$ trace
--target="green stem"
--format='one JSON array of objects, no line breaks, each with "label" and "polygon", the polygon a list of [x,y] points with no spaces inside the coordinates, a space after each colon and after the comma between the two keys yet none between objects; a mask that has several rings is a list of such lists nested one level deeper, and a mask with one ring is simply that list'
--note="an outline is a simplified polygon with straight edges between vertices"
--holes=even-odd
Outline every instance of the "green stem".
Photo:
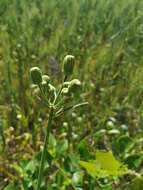
[{"label": "green stem", "polygon": [[58,93],[55,100],[54,101],[54,105],[56,105],[58,99],[61,94],[63,87],[63,83],[66,81],[67,77],[65,76],[64,80]]},{"label": "green stem", "polygon": [[45,161],[47,147],[49,138],[49,134],[51,129],[52,122],[54,111],[53,107],[51,107],[49,116],[47,129],[45,138],[43,151],[42,154],[40,166],[38,178],[37,186],[36,190],[40,190],[41,182],[43,174],[43,172]]}]

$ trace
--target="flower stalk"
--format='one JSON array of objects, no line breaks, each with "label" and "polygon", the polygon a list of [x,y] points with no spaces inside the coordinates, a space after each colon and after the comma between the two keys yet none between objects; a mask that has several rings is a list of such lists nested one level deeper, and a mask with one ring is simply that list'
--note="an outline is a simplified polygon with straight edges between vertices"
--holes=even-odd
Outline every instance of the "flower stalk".
[{"label": "flower stalk", "polygon": [[43,174],[44,167],[46,154],[48,144],[49,136],[51,130],[53,117],[54,113],[54,111],[53,107],[51,107],[49,115],[48,123],[46,133],[44,144],[42,155],[41,159],[39,172],[37,186],[36,190],[40,190],[41,183]]},{"label": "flower stalk", "polygon": [[34,95],[39,99],[37,100],[43,101],[49,109],[49,116],[44,143],[44,146],[42,152],[38,177],[36,190],[40,190],[42,181],[45,163],[45,161],[47,149],[49,139],[49,135],[51,131],[52,126],[52,122],[54,118],[59,116],[64,113],[64,112],[69,110],[76,109],[76,108],[87,104],[87,102],[81,103],[75,105],[71,104],[72,105],[66,105],[66,100],[68,96],[72,97],[80,90],[81,82],[77,79],[70,80],[71,76],[72,76],[75,63],[75,59],[73,55],[68,55],[64,58],[63,67],[64,80],[60,85],[60,86],[56,88],[57,87],[53,86],[52,82],[49,76],[47,75],[43,75],[41,70],[37,67],[34,67],[30,69],[30,74],[33,85],[32,86]]}]

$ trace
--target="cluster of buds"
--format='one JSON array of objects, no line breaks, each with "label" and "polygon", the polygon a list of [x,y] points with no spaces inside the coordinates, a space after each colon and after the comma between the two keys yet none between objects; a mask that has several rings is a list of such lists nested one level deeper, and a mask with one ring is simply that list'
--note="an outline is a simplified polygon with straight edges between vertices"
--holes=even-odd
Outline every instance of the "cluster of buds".
[{"label": "cluster of buds", "polygon": [[63,62],[63,66],[64,80],[60,86],[60,88],[55,88],[52,83],[51,85],[51,80],[49,76],[47,75],[43,75],[41,70],[37,67],[32,67],[30,71],[31,78],[33,85],[34,89],[33,93],[41,99],[45,100],[49,107],[55,105],[60,97],[67,96],[68,96],[77,92],[78,92],[81,86],[81,82],[77,79],[70,80],[71,76],[72,75],[75,63],[75,59],[74,56],[70,55],[66,55]]},{"label": "cluster of buds", "polygon": [[78,79],[74,79],[68,82],[64,82],[63,85],[62,94],[64,95],[68,95],[73,93],[77,93],[80,89],[81,85],[81,83]]},{"label": "cluster of buds", "polygon": [[44,99],[48,99],[47,98],[51,101],[55,99],[56,97],[56,90],[54,86],[50,83],[50,77],[47,75],[42,75],[42,74],[41,70],[37,67],[32,67],[30,71],[32,83],[33,83],[34,93],[36,95],[39,97],[43,97]]},{"label": "cluster of buds", "polygon": [[64,79],[62,83],[58,88],[56,88],[50,83],[52,82],[49,76],[47,75],[43,75],[41,71],[38,67],[32,67],[30,71],[31,79],[33,83],[34,87],[34,91],[37,93],[39,98],[44,101],[49,108],[50,109],[49,114],[48,125],[46,133],[44,146],[42,154],[39,172],[37,186],[37,190],[40,190],[44,166],[46,152],[49,135],[53,117],[57,117],[59,116],[68,110],[74,109],[82,105],[88,104],[86,103],[87,102],[74,105],[73,104],[72,106],[70,101],[70,105],[65,104],[66,101],[63,100],[67,99],[64,97],[70,94],[76,93],[81,85],[80,80],[76,79],[71,80],[70,78],[73,72],[74,67],[75,63],[75,57],[71,55],[67,55],[64,59],[63,63],[63,67]]}]

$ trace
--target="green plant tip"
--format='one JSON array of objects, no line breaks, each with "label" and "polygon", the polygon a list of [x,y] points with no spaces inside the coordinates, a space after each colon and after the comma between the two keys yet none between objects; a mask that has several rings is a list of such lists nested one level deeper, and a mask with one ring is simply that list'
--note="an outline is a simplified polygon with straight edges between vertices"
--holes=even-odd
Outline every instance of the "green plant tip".
[{"label": "green plant tip", "polygon": [[51,84],[49,84],[48,87],[49,87],[49,91],[56,91],[56,88]]},{"label": "green plant tip", "polygon": [[42,89],[45,95],[47,93],[49,89],[48,84],[46,81],[42,81],[41,85],[42,87]]},{"label": "green plant tip", "polygon": [[69,89],[67,88],[63,88],[61,92],[63,95],[67,95],[69,91]]},{"label": "green plant tip", "polygon": [[47,82],[48,84],[50,80],[50,77],[47,75],[43,75],[42,78],[42,80]]},{"label": "green plant tip", "polygon": [[53,85],[49,84],[48,83],[49,93],[50,100],[52,103],[55,99],[56,95],[56,89]]},{"label": "green plant tip", "polygon": [[63,88],[68,88],[70,83],[71,82],[64,82],[63,84]]},{"label": "green plant tip", "polygon": [[30,69],[30,73],[33,84],[39,85],[42,81],[42,72],[41,71],[38,67],[34,67]]},{"label": "green plant tip", "polygon": [[69,91],[75,93],[81,88],[81,82],[77,79],[72,79],[74,80],[70,81],[69,87]]},{"label": "green plant tip", "polygon": [[75,57],[72,55],[69,55],[65,56],[63,63],[63,69],[65,76],[70,77],[68,76],[72,75],[74,67],[75,61]]}]

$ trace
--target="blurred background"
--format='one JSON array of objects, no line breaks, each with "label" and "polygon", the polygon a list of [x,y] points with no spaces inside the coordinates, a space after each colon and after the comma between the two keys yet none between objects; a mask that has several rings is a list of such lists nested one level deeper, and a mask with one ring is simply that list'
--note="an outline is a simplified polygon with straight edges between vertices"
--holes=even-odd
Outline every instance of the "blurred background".
[{"label": "blurred background", "polygon": [[[74,55],[76,59],[76,64],[73,77],[82,81],[82,88],[80,92],[73,100],[73,102],[89,101],[89,106],[79,108],[74,112],[70,112],[59,118],[55,119],[51,136],[48,157],[47,167],[45,170],[46,177],[49,167],[49,163],[53,163],[51,169],[53,175],[46,178],[46,182],[51,185],[47,188],[43,184],[43,190],[66,190],[80,190],[84,189],[94,190],[95,186],[97,189],[119,189],[124,187],[127,181],[131,180],[130,178],[117,180],[115,185],[110,183],[111,179],[104,181],[100,181],[100,185],[95,185],[95,181],[89,175],[84,175],[79,167],[74,165],[79,157],[84,160],[94,159],[96,149],[112,150],[117,157],[127,164],[129,168],[141,172],[142,161],[143,139],[143,69],[143,1],[137,0],[79,0],[33,0],[29,1],[25,0],[0,0],[0,189],[3,190],[33,190],[36,182],[39,163],[39,158],[41,154],[41,147],[43,143],[44,131],[47,124],[48,114],[48,110],[33,97],[30,86],[31,83],[29,75],[29,71],[32,66],[37,66],[41,68],[44,74],[49,74],[56,87],[62,80],[62,73],[61,69],[64,56],[68,54]],[[81,177],[77,184],[73,181],[73,174],[78,171]]]}]

